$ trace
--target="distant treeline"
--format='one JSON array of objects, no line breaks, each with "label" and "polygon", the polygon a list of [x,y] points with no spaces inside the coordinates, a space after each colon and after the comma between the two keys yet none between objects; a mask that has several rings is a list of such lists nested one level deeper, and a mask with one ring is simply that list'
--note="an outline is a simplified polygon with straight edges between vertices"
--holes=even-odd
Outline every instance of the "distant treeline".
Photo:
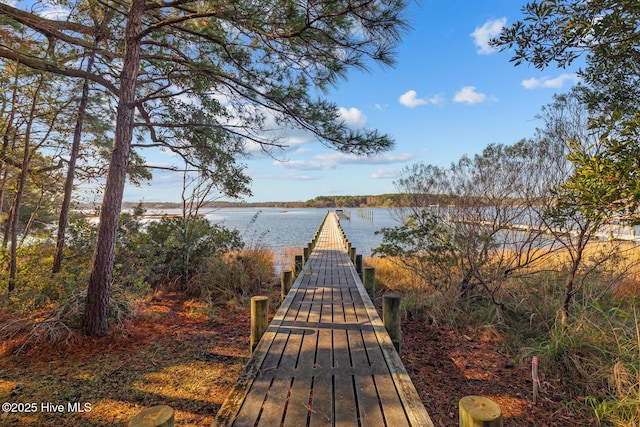
[{"label": "distant treeline", "polygon": [[[291,208],[331,208],[388,207],[415,206],[415,199],[416,195],[402,194],[398,193],[394,194],[368,195],[360,195],[352,196],[348,195],[332,196],[319,196],[306,201],[298,201],[280,202],[276,201],[266,202],[236,202],[218,201],[210,204],[206,207],[213,208],[236,207],[268,207]],[[141,205],[147,209],[181,209],[183,204],[174,202],[145,202]],[[434,204],[445,205],[454,203],[451,196],[439,195],[428,195],[429,204]],[[125,209],[134,207],[140,204],[135,202],[124,202],[123,205]],[[419,202],[424,203],[425,197],[424,195]]]}]

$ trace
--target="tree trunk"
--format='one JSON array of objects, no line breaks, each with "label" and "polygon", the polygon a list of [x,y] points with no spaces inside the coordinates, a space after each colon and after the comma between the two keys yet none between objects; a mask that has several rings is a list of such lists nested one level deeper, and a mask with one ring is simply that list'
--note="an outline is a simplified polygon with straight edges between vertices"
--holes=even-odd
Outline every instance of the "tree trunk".
[{"label": "tree trunk", "polygon": [[[4,191],[8,176],[8,169],[5,160],[9,148],[10,138],[10,134],[13,133],[12,127],[15,117],[18,82],[18,71],[19,67],[16,67],[16,73],[14,78],[14,82],[11,100],[11,109],[10,113],[6,119],[6,127],[3,131],[3,139],[2,147],[0,150],[0,164],[2,167],[2,178],[0,181],[0,213],[3,212],[5,196],[4,195]],[[6,248],[6,244],[3,242],[2,249]],[[8,217],[5,228],[8,228]],[[14,138],[10,139],[14,141]]]},{"label": "tree trunk", "polygon": [[[12,91],[11,111],[6,121],[6,129],[4,129],[2,148],[0,152],[0,158],[2,162],[2,179],[0,182],[0,213],[4,211],[5,189],[9,174],[8,166],[5,160],[9,150],[9,145],[11,142],[11,150],[13,150],[15,143],[15,130],[13,130],[13,126],[16,112],[18,80],[18,71],[19,67],[16,67],[16,72],[13,93]],[[6,249],[8,240],[8,233],[10,226],[11,218],[9,212],[5,221],[2,245],[2,249]]]},{"label": "tree trunk", "polygon": [[37,202],[35,207],[28,220],[24,228],[18,247],[22,247],[38,214],[42,205],[45,193],[45,191],[42,187],[40,190],[40,195]]},{"label": "tree trunk", "polygon": [[561,311],[561,324],[564,328],[567,324],[569,313],[569,308],[570,304],[573,294],[573,287],[575,275],[575,269],[572,265],[572,270],[569,274],[565,282],[565,295]]},{"label": "tree trunk", "polygon": [[[78,113],[70,156],[64,189],[64,195],[59,219],[54,257],[52,269],[53,274],[58,273],[61,268],[66,229],[73,190],[76,163],[79,153],[84,118],[85,118],[88,101],[89,87],[89,82],[86,78],[83,85],[81,98],[78,109]],[[95,54],[92,53],[89,58],[87,68],[87,72],[91,72],[93,66]]]},{"label": "tree trunk", "polygon": [[14,292],[17,272],[17,237],[21,203],[28,174],[30,155],[30,143],[31,131],[35,118],[37,105],[40,91],[44,82],[44,75],[41,75],[36,89],[34,93],[24,138],[24,147],[22,164],[15,195],[11,209],[10,221],[10,260],[9,271],[8,294]]},{"label": "tree trunk", "polygon": [[108,171],[101,210],[100,219],[91,275],[89,281],[83,323],[84,332],[90,336],[104,336],[108,331],[108,310],[118,223],[126,179],[126,175],[131,147],[135,109],[135,90],[139,64],[141,40],[138,36],[141,29],[144,12],[144,0],[133,0],[129,11],[125,32],[125,52],[120,81],[120,94],[117,110],[115,138]]},{"label": "tree trunk", "polygon": [[576,253],[574,258],[573,258],[569,273],[565,282],[565,295],[561,311],[561,324],[564,328],[567,325],[571,300],[574,294],[574,283],[576,274],[581,264],[581,261],[586,243],[584,243],[584,233],[582,233],[579,238],[578,244],[576,248]]}]

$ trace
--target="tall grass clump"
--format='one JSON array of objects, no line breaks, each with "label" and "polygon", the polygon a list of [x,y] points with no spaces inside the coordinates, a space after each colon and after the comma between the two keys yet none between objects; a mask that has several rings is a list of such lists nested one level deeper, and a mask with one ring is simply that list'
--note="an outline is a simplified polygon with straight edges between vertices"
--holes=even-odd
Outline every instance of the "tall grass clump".
[{"label": "tall grass clump", "polygon": [[464,318],[468,318],[457,304],[458,298],[452,290],[442,287],[433,286],[414,274],[413,269],[407,268],[405,263],[400,262],[392,257],[368,257],[363,261],[366,265],[374,268],[377,287],[402,295],[401,308],[403,316],[410,319],[423,319],[433,324],[446,324],[452,326],[460,325]]},{"label": "tall grass clump", "polygon": [[[54,245],[50,240],[42,240],[21,247],[18,251],[19,264],[15,290],[8,296],[3,291],[0,315],[0,340],[3,344],[3,351],[23,352],[36,345],[55,345],[63,347],[70,345],[79,334],[86,296],[86,285],[90,272],[90,252],[75,253],[75,244],[69,245],[66,255],[73,260],[64,263],[61,271],[54,275],[51,273]],[[109,317],[112,324],[120,323],[135,314],[137,306],[136,300],[140,297],[139,290],[133,292],[117,278],[113,283],[109,305]],[[2,268],[1,279],[6,284],[6,270]]]},{"label": "tall grass clump", "polygon": [[621,252],[603,257],[600,250],[588,253],[584,269],[580,270],[570,310],[571,315],[564,324],[560,316],[565,295],[565,274],[562,255],[546,262],[545,269],[505,281],[493,297],[465,299],[453,288],[433,286],[412,276],[412,271],[390,258],[372,258],[365,261],[376,268],[376,278],[380,286],[402,295],[403,314],[408,318],[423,320],[427,324],[458,329],[469,327],[479,330],[489,329],[496,332],[502,344],[523,365],[528,365],[534,355],[540,360],[540,376],[561,387],[568,408],[581,414],[584,419],[591,419],[603,426],[631,427],[640,425],[640,323],[638,310],[640,290],[636,261],[637,251],[626,248]]},{"label": "tall grass clump", "polygon": [[640,426],[640,339],[638,318],[634,308],[638,301],[617,302],[614,306],[608,301],[603,303],[594,302],[587,307],[583,307],[570,324],[564,326],[557,322],[547,337],[541,335],[538,339],[535,347],[522,347],[520,354],[524,361],[534,355],[538,357],[547,377],[559,379],[567,396],[567,401],[583,401],[587,403],[583,410],[592,413],[601,425],[626,426]]},{"label": "tall grass clump", "polygon": [[186,291],[212,302],[249,297],[271,291],[276,281],[274,270],[274,254],[265,248],[255,247],[228,253],[221,257],[208,257],[200,267],[198,274],[194,277]]}]

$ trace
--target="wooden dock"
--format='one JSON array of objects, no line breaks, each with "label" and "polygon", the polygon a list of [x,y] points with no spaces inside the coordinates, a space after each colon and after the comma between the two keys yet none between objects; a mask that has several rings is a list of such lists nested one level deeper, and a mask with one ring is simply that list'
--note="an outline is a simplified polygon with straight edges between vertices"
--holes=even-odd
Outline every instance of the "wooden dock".
[{"label": "wooden dock", "polygon": [[236,385],[217,414],[214,426],[227,427],[262,426],[266,427],[283,426],[301,427],[344,426],[399,427],[403,426],[432,427],[432,422],[421,401],[345,249],[336,213],[329,213],[324,222],[315,247],[242,373]]}]

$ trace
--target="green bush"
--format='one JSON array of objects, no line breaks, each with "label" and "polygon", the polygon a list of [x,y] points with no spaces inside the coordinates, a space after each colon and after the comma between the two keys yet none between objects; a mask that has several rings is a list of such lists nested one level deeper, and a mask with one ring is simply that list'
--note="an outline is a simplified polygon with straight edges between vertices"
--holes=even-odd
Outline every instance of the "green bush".
[{"label": "green bush", "polygon": [[138,251],[138,260],[145,266],[144,271],[150,276],[162,277],[165,282],[177,285],[180,290],[187,290],[191,278],[201,274],[202,265],[211,257],[220,257],[225,253],[238,250],[243,247],[243,243],[238,232],[209,222],[206,218],[185,219],[181,218],[164,218],[159,221],[150,223],[145,232],[132,242],[132,249]]}]

